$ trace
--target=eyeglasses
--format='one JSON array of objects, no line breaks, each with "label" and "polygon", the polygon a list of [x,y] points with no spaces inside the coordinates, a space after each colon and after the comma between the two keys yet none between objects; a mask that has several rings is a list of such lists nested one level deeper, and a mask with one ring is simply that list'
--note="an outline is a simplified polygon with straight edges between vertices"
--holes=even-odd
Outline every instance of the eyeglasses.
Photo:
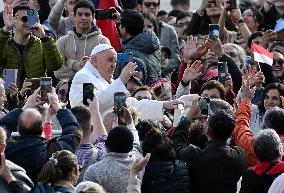
[{"label": "eyeglasses", "polygon": [[28,17],[27,16],[23,16],[22,18],[21,16],[21,21],[26,22],[28,21]]},{"label": "eyeglasses", "polygon": [[276,60],[273,60],[273,64],[279,63],[277,64],[282,65],[283,65],[284,61],[284,60],[280,59]]},{"label": "eyeglasses", "polygon": [[148,9],[149,7],[150,9],[151,5],[155,8],[157,8],[160,4],[161,3],[151,2],[144,2],[144,7],[145,5]]}]

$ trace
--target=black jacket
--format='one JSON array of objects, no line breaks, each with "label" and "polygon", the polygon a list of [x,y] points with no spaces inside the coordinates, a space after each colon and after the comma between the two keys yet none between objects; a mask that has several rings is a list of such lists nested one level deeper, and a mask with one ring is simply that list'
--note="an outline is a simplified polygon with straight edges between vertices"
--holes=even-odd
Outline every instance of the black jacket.
[{"label": "black jacket", "polygon": [[244,174],[242,179],[242,183],[240,192],[243,193],[267,193],[269,189],[275,178],[276,178],[284,172],[284,163],[283,161],[281,162],[270,162],[272,163],[266,162],[258,162],[254,167],[247,169],[247,170]]},{"label": "black jacket", "polygon": [[[47,162],[49,153],[48,149],[50,142],[43,138],[39,136],[31,135],[24,135],[19,137],[16,141],[12,140],[8,140],[5,152],[6,158],[12,161],[16,164],[22,167],[26,170],[27,174],[32,180],[33,182],[37,182],[37,177],[43,166]],[[60,109],[57,113],[57,117],[62,128],[62,136],[56,140],[56,144],[61,147],[58,147],[59,150],[64,149],[75,152],[75,138],[80,137],[80,135],[78,132],[79,125],[76,119],[70,110],[64,109]],[[9,139],[11,132],[16,131],[19,116],[23,112],[22,109],[15,109],[9,113],[0,120],[0,125],[4,126],[6,129],[8,137]]]},{"label": "black jacket", "polygon": [[193,145],[188,145],[188,128],[191,123],[185,123],[182,119],[173,136],[173,141],[176,151],[178,159],[185,161],[189,167],[189,172],[191,179],[192,192],[197,193],[235,193],[237,189],[237,183],[243,172],[244,167],[246,162],[246,157],[245,153],[241,148],[237,147],[229,147],[226,142],[215,140],[209,141],[205,148],[202,151],[200,148]]},{"label": "black jacket", "polygon": [[141,190],[142,193],[189,193],[190,191],[190,180],[188,172],[188,168],[186,164],[183,162],[178,160],[173,163],[172,161],[151,161],[147,164],[144,175]]}]

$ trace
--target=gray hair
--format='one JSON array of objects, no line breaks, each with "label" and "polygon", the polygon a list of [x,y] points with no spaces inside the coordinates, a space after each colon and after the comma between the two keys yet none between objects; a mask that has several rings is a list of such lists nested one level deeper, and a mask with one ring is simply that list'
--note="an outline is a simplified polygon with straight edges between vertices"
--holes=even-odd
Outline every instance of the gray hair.
[{"label": "gray hair", "polygon": [[210,99],[210,110],[213,115],[215,113],[222,110],[230,114],[234,114],[235,113],[235,109],[227,102],[221,99],[213,98],[215,99]]},{"label": "gray hair", "polygon": [[254,151],[258,159],[262,162],[269,162],[274,160],[280,156],[282,156],[281,155],[283,151],[283,146],[281,142],[281,140],[279,136],[276,132],[275,130],[271,129],[263,129],[265,130],[261,130],[260,132],[254,139],[253,145]]},{"label": "gray hair", "polygon": [[225,48],[235,48],[237,50],[237,54],[240,59],[240,60],[242,63],[243,64],[239,64],[245,66],[246,64],[246,55],[245,51],[241,46],[231,43],[227,43],[222,46],[222,50]]},{"label": "gray hair", "polygon": [[89,191],[93,193],[106,193],[102,186],[97,183],[89,181],[85,181],[80,183],[76,186],[75,193],[84,192],[88,193],[88,191]]},{"label": "gray hair", "polygon": [[284,109],[279,107],[277,107],[276,106],[268,109],[265,113],[263,117],[263,123],[266,128],[271,128],[275,130],[278,134],[284,134]]}]

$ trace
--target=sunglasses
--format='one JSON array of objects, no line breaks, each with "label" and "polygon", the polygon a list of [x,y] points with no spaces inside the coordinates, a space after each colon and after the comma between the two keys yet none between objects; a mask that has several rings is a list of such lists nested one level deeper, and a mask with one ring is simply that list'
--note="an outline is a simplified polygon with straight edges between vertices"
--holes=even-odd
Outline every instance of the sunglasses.
[{"label": "sunglasses", "polygon": [[150,9],[151,5],[155,8],[157,8],[160,4],[161,3],[151,2],[144,2],[144,4],[148,9],[149,7]]},{"label": "sunglasses", "polygon": [[22,18],[21,16],[21,21],[25,22],[24,23],[28,21],[28,17],[27,16],[23,16]]},{"label": "sunglasses", "polygon": [[277,64],[282,65],[283,65],[284,61],[284,60],[280,59],[276,60],[273,60],[273,64],[279,63]]}]

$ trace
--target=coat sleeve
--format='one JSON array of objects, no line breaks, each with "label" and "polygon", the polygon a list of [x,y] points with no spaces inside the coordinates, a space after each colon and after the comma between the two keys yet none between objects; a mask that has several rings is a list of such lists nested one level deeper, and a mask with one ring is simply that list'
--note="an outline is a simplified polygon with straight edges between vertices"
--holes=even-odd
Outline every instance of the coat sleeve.
[{"label": "coat sleeve", "polygon": [[63,59],[57,47],[55,42],[52,37],[48,37],[48,40],[46,41],[42,41],[42,45],[44,57],[44,64],[45,62],[47,72],[52,72],[59,69],[62,65],[63,63]]},{"label": "coat sleeve", "polygon": [[60,143],[64,142],[70,146],[73,151],[74,153],[75,151],[75,144],[74,144],[76,137],[81,137],[78,130],[80,126],[79,125],[75,117],[70,110],[66,109],[60,109],[57,113],[57,118],[59,121],[60,125],[62,128],[62,135],[59,139]]},{"label": "coat sleeve", "polygon": [[253,148],[253,134],[249,126],[250,125],[251,113],[251,103],[247,102],[241,102],[237,110],[236,115],[236,124],[232,135],[234,139],[236,144],[245,150],[246,153],[249,166],[251,166],[255,165],[256,161],[256,159]]},{"label": "coat sleeve", "polygon": [[20,115],[23,111],[22,109],[18,108],[16,109],[15,109],[11,111],[5,116],[1,119],[0,120],[0,125],[4,127],[5,127],[7,133],[7,137],[10,137],[11,133],[17,130],[18,120]]},{"label": "coat sleeve", "polygon": [[64,0],[58,0],[54,6],[51,10],[51,11],[48,18],[49,23],[51,27],[55,30],[57,34],[61,33],[64,34],[64,32],[65,28],[63,19],[62,15],[64,8]]},{"label": "coat sleeve", "polygon": [[131,107],[135,109],[138,113],[138,118],[142,120],[155,120],[162,121],[163,119],[164,114],[163,113],[163,102],[159,101],[151,100],[142,99],[144,100],[139,101],[135,98],[131,97],[128,97],[126,101],[126,104]]},{"label": "coat sleeve", "polygon": [[172,53],[171,56],[170,65],[171,67],[178,68],[180,64],[179,49],[179,44],[177,34],[173,27],[171,27],[170,29],[169,27],[170,38],[169,36],[170,40],[170,48]]},{"label": "coat sleeve", "polygon": [[228,73],[231,75],[233,83],[233,89],[234,93],[237,93],[239,90],[242,84],[242,75],[241,71],[237,65],[233,60],[233,59],[226,54],[223,54],[223,55],[220,59],[221,62],[227,62],[228,68]]},{"label": "coat sleeve", "polygon": [[190,163],[193,159],[197,157],[197,155],[200,150],[201,149],[193,145],[188,145],[188,129],[190,125],[190,123],[185,123],[181,118],[181,120],[177,128],[176,128],[172,138],[174,146],[174,147],[176,151],[177,158],[186,162],[186,163]]}]

